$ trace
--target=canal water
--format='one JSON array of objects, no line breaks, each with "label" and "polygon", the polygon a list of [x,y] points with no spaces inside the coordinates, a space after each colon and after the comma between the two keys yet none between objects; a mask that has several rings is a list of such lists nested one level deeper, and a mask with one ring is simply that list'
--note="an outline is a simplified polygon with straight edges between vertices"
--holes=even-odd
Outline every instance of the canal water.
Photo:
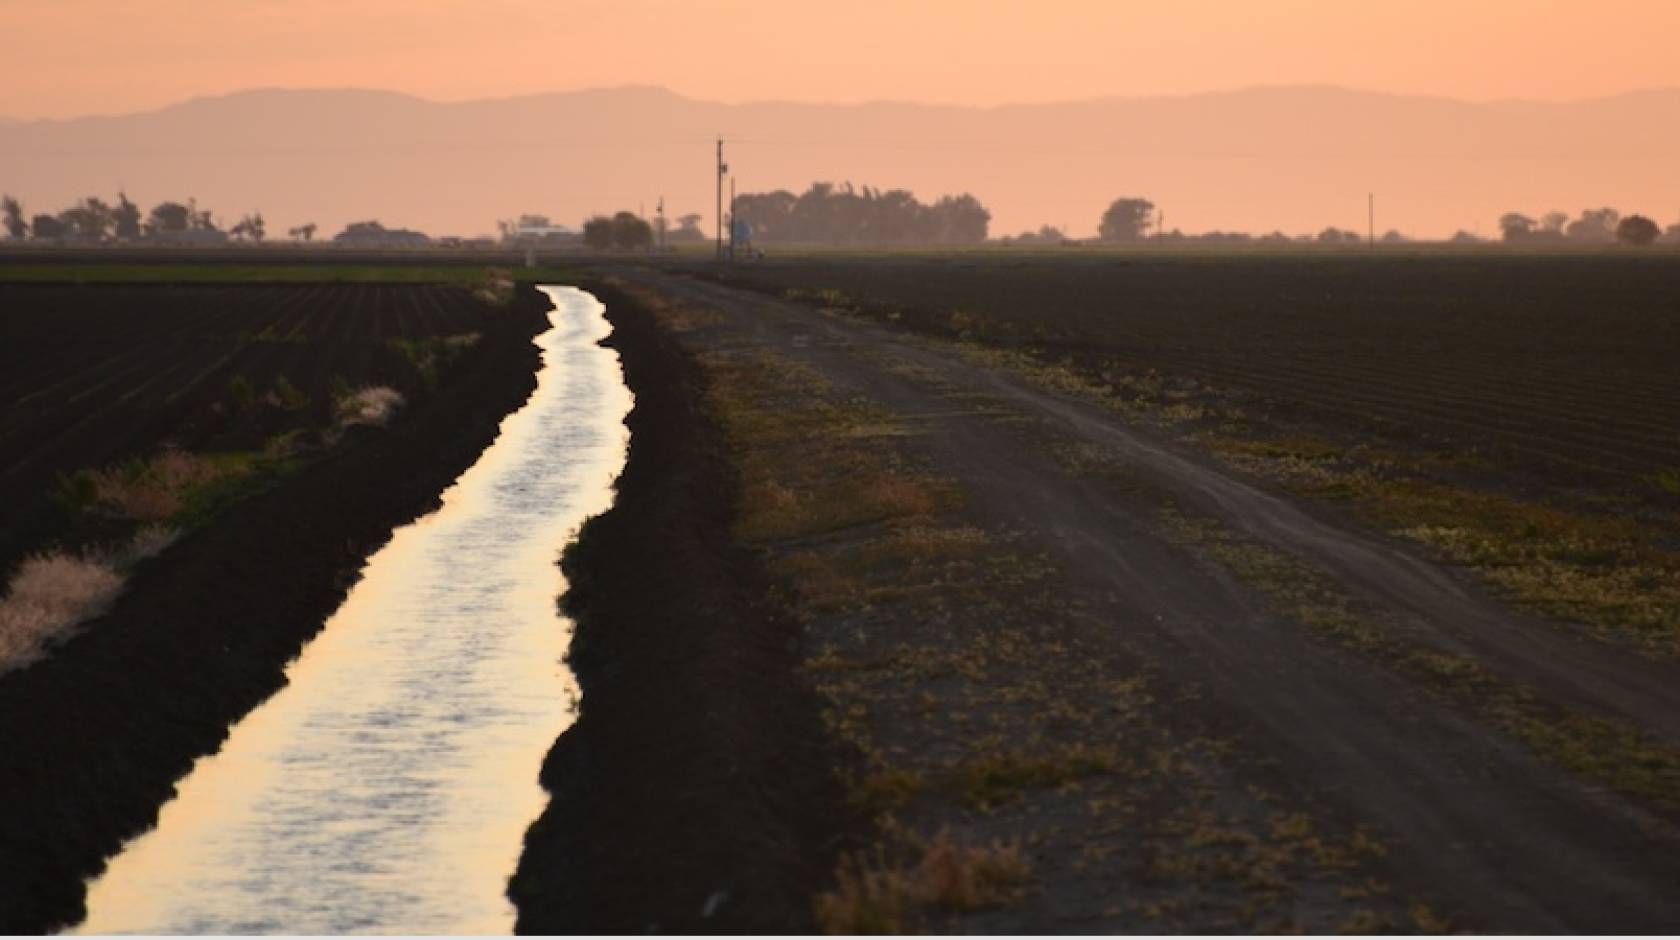
[{"label": "canal water", "polygon": [[84,933],[509,934],[515,913],[504,895],[526,829],[544,807],[537,776],[545,752],[570,721],[576,686],[561,661],[571,630],[555,606],[564,584],[555,562],[584,519],[608,509],[629,438],[623,422],[631,403],[615,353],[597,344],[609,331],[599,302],[572,288],[543,288],[553,301],[552,328],[537,339],[545,360],[532,398],[503,422],[498,439],[442,497],[441,509],[395,532],[389,544],[369,559],[360,582],[288,671],[289,685],[235,726],[220,753],[198,761],[152,831],[130,842],[90,887]]}]

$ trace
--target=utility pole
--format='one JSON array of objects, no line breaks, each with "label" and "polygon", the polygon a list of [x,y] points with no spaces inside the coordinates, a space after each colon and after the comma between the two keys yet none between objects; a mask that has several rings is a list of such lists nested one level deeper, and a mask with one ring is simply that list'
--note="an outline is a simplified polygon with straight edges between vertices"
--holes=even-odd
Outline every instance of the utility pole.
[{"label": "utility pole", "polygon": [[667,226],[664,209],[663,197],[661,194],[656,202],[657,224],[656,229],[658,250],[663,253],[666,241],[666,230]]},{"label": "utility pole", "polygon": [[720,134],[717,140],[717,151],[716,162],[717,168],[716,191],[717,251],[717,261],[724,262],[724,228],[725,222],[723,216],[723,180],[728,171],[727,165],[724,161],[724,141]]}]

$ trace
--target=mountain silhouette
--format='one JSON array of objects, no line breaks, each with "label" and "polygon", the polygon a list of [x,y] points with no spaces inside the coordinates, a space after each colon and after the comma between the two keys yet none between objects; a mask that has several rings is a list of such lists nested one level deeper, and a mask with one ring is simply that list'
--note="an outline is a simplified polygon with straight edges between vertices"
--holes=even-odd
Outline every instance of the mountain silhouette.
[{"label": "mountain silhouette", "polygon": [[815,179],[908,190],[927,201],[946,193],[972,192],[992,210],[994,236],[1050,224],[1089,235],[1110,199],[1145,196],[1164,210],[1168,229],[1314,232],[1330,225],[1364,231],[1367,193],[1376,193],[1377,227],[1440,237],[1462,228],[1492,234],[1499,214],[1612,206],[1670,223],[1680,215],[1680,88],[1569,102],[1467,102],[1299,85],[1169,97],[1116,98],[984,108],[897,103],[825,104],[766,101],[731,105],[695,100],[659,88],[626,87],[449,103],[362,89],[251,90],[128,115],[0,123],[0,188],[23,199],[28,212],[56,212],[87,194],[109,198],[121,186],[141,205],[192,196],[227,222],[260,209],[274,232],[312,220],[327,235],[351,221],[371,218],[440,235],[493,233],[496,220],[535,211],[574,227],[588,214],[626,208],[651,212],[661,195],[671,216],[698,211],[712,224],[715,136],[723,134],[740,190],[803,189]]}]

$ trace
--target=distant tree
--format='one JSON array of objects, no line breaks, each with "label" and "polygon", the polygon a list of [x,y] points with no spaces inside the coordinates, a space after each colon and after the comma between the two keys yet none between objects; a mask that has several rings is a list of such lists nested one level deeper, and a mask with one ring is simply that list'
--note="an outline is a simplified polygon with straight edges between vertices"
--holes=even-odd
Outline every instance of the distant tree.
[{"label": "distant tree", "polygon": [[1540,231],[1562,235],[1569,221],[1569,217],[1566,213],[1554,210],[1545,214],[1540,221]]},{"label": "distant tree", "polygon": [[985,241],[988,233],[990,214],[975,196],[965,193],[958,196],[945,196],[928,209],[933,218],[934,241],[944,244],[977,244]]},{"label": "distant tree", "polygon": [[1321,231],[1316,237],[1316,241],[1322,244],[1356,244],[1365,240],[1358,232],[1351,230],[1344,230],[1331,226]]},{"label": "distant tree", "polygon": [[552,227],[549,216],[538,214],[522,214],[518,220],[517,227],[522,228],[547,228]]},{"label": "distant tree", "polygon": [[60,213],[59,218],[69,233],[87,239],[103,239],[112,226],[113,218],[111,207],[98,197],[89,197]]},{"label": "distant tree", "polygon": [[706,240],[706,235],[700,227],[702,216],[697,213],[689,213],[677,218],[677,227],[667,234],[667,242],[696,242]]},{"label": "distant tree", "polygon": [[1646,246],[1652,244],[1661,233],[1658,225],[1648,218],[1635,214],[1622,219],[1617,226],[1615,232],[1616,240],[1622,244],[1632,246]]},{"label": "distant tree", "polygon": [[387,234],[387,229],[376,219],[349,223],[338,235],[334,236],[335,240],[346,240],[378,238]]},{"label": "distant tree", "polygon": [[735,202],[735,216],[749,227],[754,242],[791,242],[883,245],[945,243],[973,243],[985,240],[991,215],[973,195],[945,196],[932,205],[923,205],[910,191],[899,189],[883,191],[868,186],[856,187],[849,183],[815,182],[799,196],[785,190],[739,196]]},{"label": "distant tree", "polygon": [[141,237],[141,213],[139,207],[128,198],[125,192],[119,191],[117,204],[111,211],[115,236],[120,239],[132,240]]},{"label": "distant tree", "polygon": [[653,239],[652,227],[647,221],[628,211],[620,211],[611,218],[611,239],[613,246],[623,250],[644,250],[651,247]]},{"label": "distant tree", "polygon": [[1566,226],[1565,235],[1571,240],[1588,242],[1607,243],[1614,241],[1620,216],[1615,208],[1605,207],[1597,210],[1583,210],[1580,217]]},{"label": "distant tree", "polygon": [[1382,235],[1379,240],[1385,244],[1398,244],[1408,242],[1410,239],[1398,230],[1389,230]]},{"label": "distant tree", "polygon": [[1100,240],[1111,242],[1133,242],[1141,240],[1153,221],[1156,206],[1147,199],[1124,197],[1113,201],[1101,218],[1098,231]]},{"label": "distant tree", "polygon": [[295,240],[301,240],[305,242],[311,242],[317,230],[316,223],[306,223],[306,224],[288,229],[288,236]]},{"label": "distant tree", "polygon": [[23,208],[19,200],[8,194],[0,198],[0,213],[3,213],[4,220],[3,224],[9,236],[14,239],[23,239],[29,235],[29,225],[25,218]]},{"label": "distant tree", "polygon": [[55,239],[62,238],[66,233],[66,226],[55,216],[44,214],[37,214],[31,221],[30,227],[35,239]]},{"label": "distant tree", "polygon": [[597,215],[586,220],[583,225],[582,236],[584,244],[588,247],[597,250],[609,250],[613,245],[614,228],[612,219],[605,216]]},{"label": "distant tree", "polygon": [[178,233],[187,231],[192,220],[192,210],[188,205],[171,201],[165,201],[155,206],[150,210],[145,227],[146,232],[152,235]]},{"label": "distant tree", "polygon": [[1458,230],[1448,241],[1452,244],[1475,244],[1487,241],[1480,236],[1463,230]]},{"label": "distant tree", "polygon": [[1533,235],[1536,224],[1535,220],[1519,213],[1512,212],[1506,214],[1501,217],[1498,224],[1504,241],[1511,242],[1523,241]]},{"label": "distant tree", "polygon": [[1027,231],[1013,237],[1005,236],[1001,239],[1006,243],[1033,245],[1058,245],[1066,240],[1066,234],[1060,229],[1051,225],[1042,225],[1038,231]]},{"label": "distant tree", "polygon": [[1680,243],[1680,222],[1669,226],[1665,232],[1664,237],[1667,242]]},{"label": "distant tree", "polygon": [[[769,193],[743,194],[735,200],[735,215],[749,225],[755,242],[785,242],[811,240],[807,226],[811,220],[794,213],[801,199],[788,190],[777,190]],[[697,231],[700,219],[696,216],[695,221]]]},{"label": "distant tree", "polygon": [[264,220],[260,212],[253,215],[249,214],[242,217],[240,221],[230,229],[229,233],[236,238],[249,239],[260,244],[266,233]]},{"label": "distant tree", "polygon": [[423,233],[402,228],[388,229],[375,219],[350,223],[339,233],[333,237],[334,243],[353,246],[416,247],[429,244],[431,239]]}]

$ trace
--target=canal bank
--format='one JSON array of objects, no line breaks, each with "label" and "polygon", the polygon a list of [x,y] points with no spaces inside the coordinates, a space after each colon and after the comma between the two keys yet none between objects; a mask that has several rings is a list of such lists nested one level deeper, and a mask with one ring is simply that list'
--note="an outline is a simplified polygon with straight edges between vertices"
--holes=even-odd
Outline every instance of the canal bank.
[{"label": "canal bank", "polygon": [[554,799],[527,834],[525,851],[510,887],[521,933],[795,933],[813,930],[812,898],[830,872],[842,821],[829,741],[809,691],[797,681],[796,626],[771,604],[760,562],[730,535],[741,490],[719,424],[707,407],[704,373],[652,310],[648,296],[616,281],[591,279],[583,285],[603,301],[635,405],[629,417],[630,451],[613,509],[589,522],[562,561],[569,588],[563,607],[577,624],[568,660],[584,693],[577,718],[548,755],[541,780]]},{"label": "canal bank", "polygon": [[461,360],[444,389],[385,432],[370,432],[272,490],[244,502],[136,572],[128,591],[111,611],[51,658],[0,680],[0,786],[13,810],[0,816],[0,933],[38,933],[76,922],[83,917],[84,880],[100,871],[125,840],[147,830],[197,758],[217,751],[233,722],[282,688],[285,668],[344,598],[367,557],[387,541],[395,528],[437,507],[439,494],[493,441],[502,418],[519,407],[534,389],[539,352],[530,339],[547,327],[547,299],[523,288],[509,309],[488,323],[477,346]]},{"label": "canal bank", "polygon": [[563,588],[556,557],[584,520],[607,509],[624,458],[630,400],[615,353],[598,345],[609,329],[596,298],[573,288],[541,287],[552,301],[551,328],[535,338],[544,358],[534,394],[502,422],[496,439],[442,495],[440,508],[395,531],[391,541],[370,557],[342,605],[287,670],[287,686],[237,724],[218,753],[199,761],[162,810],[156,828],[127,845],[89,889],[85,934],[506,934],[515,920],[503,886],[517,859],[523,832],[543,806],[537,773],[548,744],[568,722],[575,689],[562,662],[570,627],[552,600]]}]

